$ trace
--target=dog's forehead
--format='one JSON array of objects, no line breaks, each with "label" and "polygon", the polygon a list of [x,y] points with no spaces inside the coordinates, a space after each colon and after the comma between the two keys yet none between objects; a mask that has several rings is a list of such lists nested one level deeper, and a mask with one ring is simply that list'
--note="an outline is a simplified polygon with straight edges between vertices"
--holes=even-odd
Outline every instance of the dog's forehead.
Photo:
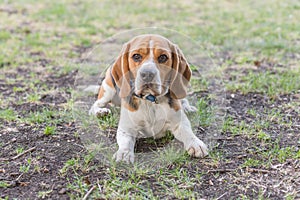
[{"label": "dog's forehead", "polygon": [[130,44],[130,49],[131,51],[141,49],[143,48],[148,49],[161,49],[165,50],[170,51],[170,42],[165,38],[161,36],[157,35],[142,35],[134,38],[129,42]]}]

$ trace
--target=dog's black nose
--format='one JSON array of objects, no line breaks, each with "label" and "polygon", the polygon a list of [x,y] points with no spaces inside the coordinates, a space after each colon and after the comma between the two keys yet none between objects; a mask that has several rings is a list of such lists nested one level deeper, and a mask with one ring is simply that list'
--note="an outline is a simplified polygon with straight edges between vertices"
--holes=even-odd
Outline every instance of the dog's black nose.
[{"label": "dog's black nose", "polygon": [[151,82],[155,76],[156,74],[157,73],[153,70],[142,70],[144,71],[140,72],[141,79],[145,82]]}]

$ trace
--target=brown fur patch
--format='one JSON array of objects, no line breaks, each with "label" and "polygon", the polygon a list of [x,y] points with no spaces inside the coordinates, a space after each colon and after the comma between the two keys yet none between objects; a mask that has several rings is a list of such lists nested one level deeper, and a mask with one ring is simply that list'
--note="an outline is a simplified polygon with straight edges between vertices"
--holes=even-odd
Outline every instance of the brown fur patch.
[{"label": "brown fur patch", "polygon": [[129,110],[129,111],[133,112],[138,110],[139,106],[138,99],[136,97],[130,96],[129,97],[122,99],[122,106],[123,106]]},{"label": "brown fur patch", "polygon": [[106,71],[106,75],[105,80],[106,84],[112,88],[114,88],[114,81],[112,79],[111,73],[111,69],[109,69]]},{"label": "brown fur patch", "polygon": [[[113,89],[114,89],[114,82],[110,73],[110,69],[109,69],[106,71],[106,75],[104,80],[102,81],[104,82],[110,87]],[[101,99],[104,95],[105,91],[102,85],[101,85],[100,89],[98,93],[98,99]]]},{"label": "brown fur patch", "polygon": [[104,95],[105,91],[103,87],[101,85],[98,95],[98,99],[101,99]]},{"label": "brown fur patch", "polygon": [[181,108],[181,104],[180,100],[172,98],[170,94],[165,95],[168,97],[168,103],[170,107],[176,111],[180,110]]}]

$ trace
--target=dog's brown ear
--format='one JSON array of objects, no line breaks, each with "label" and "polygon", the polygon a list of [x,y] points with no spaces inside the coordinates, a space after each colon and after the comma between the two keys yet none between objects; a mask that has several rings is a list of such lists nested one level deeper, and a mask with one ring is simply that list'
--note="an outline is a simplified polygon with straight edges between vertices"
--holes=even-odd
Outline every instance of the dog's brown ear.
[{"label": "dog's brown ear", "polygon": [[124,44],[120,53],[116,60],[112,66],[111,71],[112,76],[118,88],[119,86],[120,90],[119,96],[122,98],[127,97],[130,93],[131,88],[130,85],[130,77],[129,68],[128,57],[130,44],[129,43],[125,43],[127,44]]},{"label": "dog's brown ear", "polygon": [[173,60],[172,67],[172,73],[170,87],[170,93],[172,98],[177,99],[181,99],[187,96],[187,88],[189,84],[189,82],[191,78],[192,73],[188,63],[182,52],[177,46],[177,45],[170,43],[171,47]]}]

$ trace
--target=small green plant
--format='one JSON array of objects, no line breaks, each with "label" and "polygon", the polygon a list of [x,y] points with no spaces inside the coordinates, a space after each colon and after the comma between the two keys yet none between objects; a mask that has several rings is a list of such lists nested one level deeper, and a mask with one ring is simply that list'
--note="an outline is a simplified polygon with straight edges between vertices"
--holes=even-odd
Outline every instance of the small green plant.
[{"label": "small green plant", "polygon": [[44,134],[47,136],[56,134],[55,133],[56,127],[52,126],[46,126],[44,130]]},{"label": "small green plant", "polygon": [[10,109],[6,109],[2,110],[1,108],[0,113],[0,119],[3,119],[8,121],[12,121],[17,119],[16,113],[12,110]]},{"label": "small green plant", "polygon": [[0,181],[0,188],[6,188],[10,186],[10,184],[4,181]]},{"label": "small green plant", "polygon": [[71,197],[73,199],[82,199],[82,198],[86,193],[89,189],[90,186],[84,181],[84,177],[82,177],[77,175],[73,177],[75,178],[75,179],[71,181],[67,184],[67,188],[70,190],[76,191],[76,195],[75,197],[73,193]]},{"label": "small green plant", "polygon": [[53,191],[54,190],[49,190],[45,191],[39,191],[38,193],[38,197],[43,199],[49,196]]},{"label": "small green plant", "polygon": [[27,164],[21,165],[19,171],[23,173],[27,173],[29,170],[31,166],[31,158],[28,158],[27,160]]},{"label": "small green plant", "polygon": [[60,119],[55,119],[55,117],[57,114],[57,112],[55,112],[52,110],[46,108],[40,111],[32,112],[31,112],[24,118],[22,118],[22,122],[23,121],[27,123],[37,123],[39,124],[48,122],[50,120],[54,123],[58,121]]},{"label": "small green plant", "polygon": [[252,108],[247,111],[248,114],[253,116],[254,117],[258,116],[257,115],[257,111],[254,109]]},{"label": "small green plant", "polygon": [[17,86],[13,87],[13,92],[16,92],[14,93],[18,92],[22,92],[26,91],[26,88],[22,87],[15,87]]},{"label": "small green plant", "polygon": [[36,93],[32,93],[27,95],[27,100],[30,102],[36,102],[40,99],[40,95]]},{"label": "small green plant", "polygon": [[212,108],[209,104],[208,100],[207,99],[201,98],[197,103],[197,118],[199,119],[200,123],[200,125],[205,127],[209,126],[213,119],[213,112]]},{"label": "small green plant", "polygon": [[257,133],[257,138],[265,142],[270,140],[271,139],[270,135],[265,132],[261,130]]},{"label": "small green plant", "polygon": [[78,158],[73,158],[65,162],[64,166],[63,167],[60,171],[60,172],[63,176],[65,174],[71,169],[76,171],[76,168],[77,170],[80,166],[80,159]]},{"label": "small green plant", "polygon": [[105,130],[108,128],[115,127],[117,126],[118,122],[118,118],[117,114],[113,113],[110,114],[106,116],[104,116],[99,119],[98,120],[98,124],[100,128],[100,129]]},{"label": "small green plant", "polygon": [[246,159],[246,160],[242,165],[242,167],[257,167],[262,165],[263,164],[262,161],[252,158],[250,158]]}]

